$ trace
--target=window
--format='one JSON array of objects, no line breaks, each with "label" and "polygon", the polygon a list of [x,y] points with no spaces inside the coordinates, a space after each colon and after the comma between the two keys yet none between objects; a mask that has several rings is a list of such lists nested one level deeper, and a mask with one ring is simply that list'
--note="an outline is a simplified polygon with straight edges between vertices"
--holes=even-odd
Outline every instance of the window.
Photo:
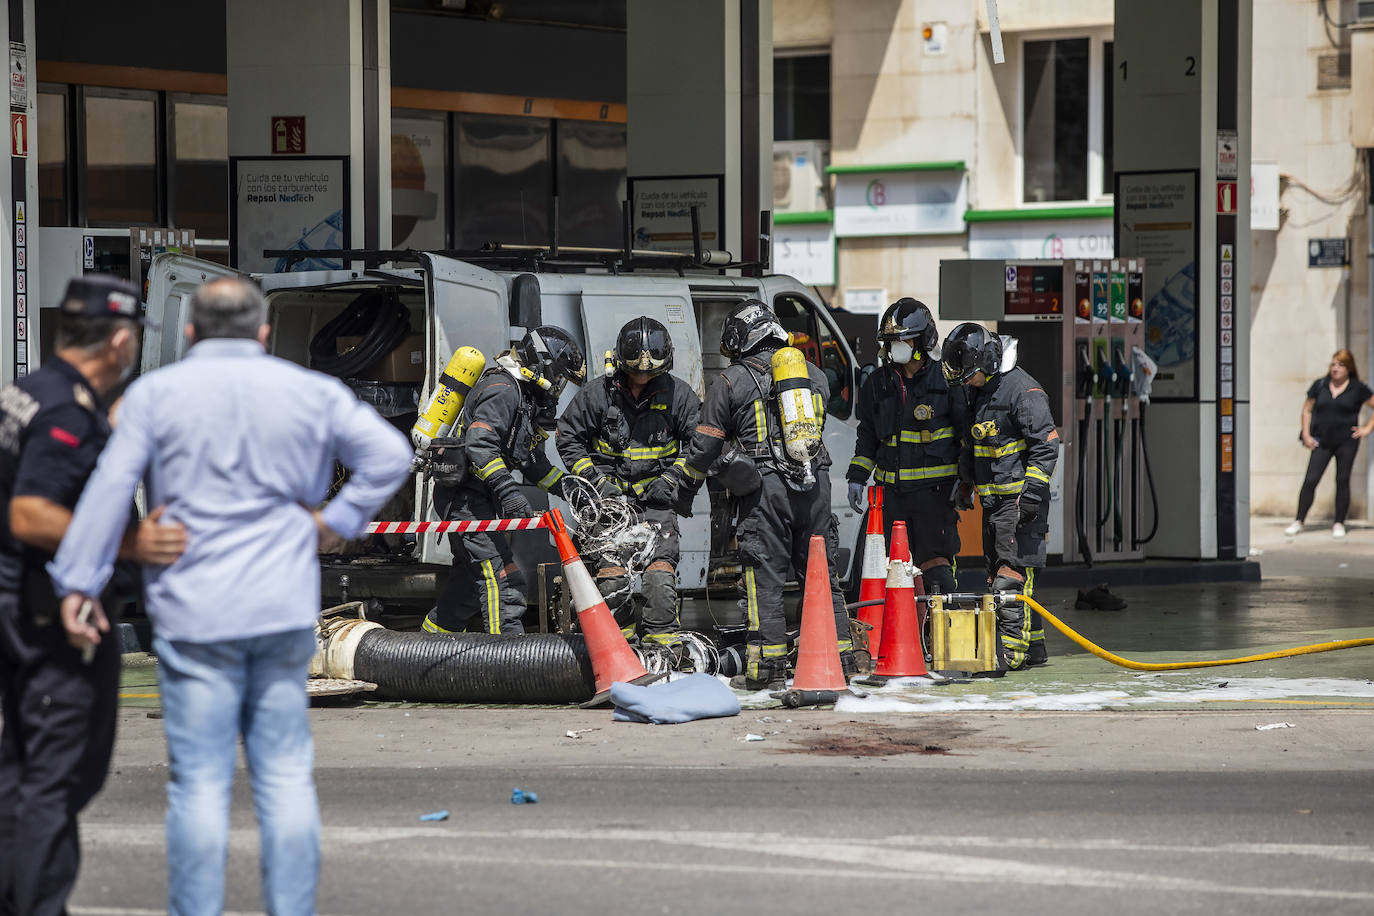
[{"label": "window", "polygon": [[458,249],[475,249],[488,242],[543,245],[550,243],[549,216],[552,189],[551,120],[508,116],[459,114],[455,116],[454,197],[455,222],[454,243]]},{"label": "window", "polygon": [[425,250],[441,250],[447,248],[446,175],[448,152],[446,115],[415,112],[399,112],[392,117],[391,156],[392,182],[392,247]]},{"label": "window", "polygon": [[1066,37],[1022,41],[1021,123],[1022,199],[1028,203],[1084,201],[1112,193],[1110,68],[1112,43],[1097,37]]},{"label": "window", "polygon": [[39,215],[39,225],[56,227],[71,225],[70,207],[71,201],[67,147],[67,98],[65,87],[46,88],[40,86],[37,97]]},{"label": "window", "polygon": [[93,226],[155,225],[159,223],[158,151],[159,143],[157,100],[155,93],[105,89],[88,89],[84,94],[84,147],[86,224]]},{"label": "window", "polygon": [[849,418],[852,410],[852,371],[840,342],[824,318],[817,313],[817,307],[799,296],[783,295],[776,299],[775,311],[782,326],[793,335],[793,346],[800,350],[809,362],[822,369],[829,383],[830,393],[826,406],[827,415],[841,419]]},{"label": "window", "polygon": [[557,160],[556,167],[556,189],[559,207],[559,244],[568,245],[619,248],[623,243],[622,216],[620,203],[626,195],[627,146],[625,125],[571,120],[556,121]]},{"label": "window", "polygon": [[774,140],[828,140],[831,136],[831,93],[830,78],[831,60],[829,54],[800,56],[774,56]]},{"label": "window", "polygon": [[228,181],[227,105],[222,100],[192,96],[175,96],[170,101],[173,143],[170,182],[171,224],[177,228],[194,229],[198,239],[228,240]]}]

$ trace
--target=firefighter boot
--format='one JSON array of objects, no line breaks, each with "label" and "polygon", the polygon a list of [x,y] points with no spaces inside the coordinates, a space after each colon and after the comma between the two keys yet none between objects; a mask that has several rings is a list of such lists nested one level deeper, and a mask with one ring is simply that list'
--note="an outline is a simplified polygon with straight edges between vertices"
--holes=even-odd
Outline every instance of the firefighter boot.
[{"label": "firefighter boot", "polygon": [[[1030,635],[1031,622],[1027,607],[1018,601],[1007,601],[997,607],[998,629],[1004,657],[1010,670],[1018,670],[1027,666],[1030,649]],[[993,580],[990,587],[991,592],[1011,592],[1019,594],[1023,591],[1024,582],[1014,577],[999,573]]]},{"label": "firefighter boot", "polygon": [[763,645],[756,643],[750,643],[746,645],[745,673],[731,679],[731,687],[735,689],[781,691],[786,689],[786,657],[770,658],[763,658]]},{"label": "firefighter boot", "polygon": [[839,653],[842,671],[842,673],[846,681],[858,675],[860,672],[857,660],[853,651],[844,651]]}]

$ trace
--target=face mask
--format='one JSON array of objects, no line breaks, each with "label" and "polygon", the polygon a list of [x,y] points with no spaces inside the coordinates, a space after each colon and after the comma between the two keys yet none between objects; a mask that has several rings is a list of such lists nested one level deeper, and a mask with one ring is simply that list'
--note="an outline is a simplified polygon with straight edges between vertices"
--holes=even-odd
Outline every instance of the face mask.
[{"label": "face mask", "polygon": [[889,344],[889,355],[893,363],[899,365],[904,365],[911,361],[914,351],[910,342],[898,340]]}]

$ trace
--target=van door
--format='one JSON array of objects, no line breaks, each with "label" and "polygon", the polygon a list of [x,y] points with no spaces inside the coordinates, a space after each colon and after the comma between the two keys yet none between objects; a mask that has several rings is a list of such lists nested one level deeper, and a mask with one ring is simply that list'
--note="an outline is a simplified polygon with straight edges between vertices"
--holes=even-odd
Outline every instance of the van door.
[{"label": "van door", "polygon": [[190,298],[198,286],[215,279],[245,276],[239,272],[216,263],[180,254],[164,253],[155,257],[150,265],[146,307],[149,323],[144,329],[140,372],[144,373],[179,360],[187,346],[183,328],[188,323]]},{"label": "van door", "polygon": [[[588,350],[590,376],[603,376],[606,351],[614,349],[620,327],[633,319],[643,316],[658,320],[668,329],[674,348],[674,364],[672,374],[688,383],[699,398],[705,397],[701,345],[689,288],[686,283],[659,279],[643,281],[621,278],[613,282],[620,287],[587,285],[582,292],[582,315]],[[680,540],[679,580],[682,588],[693,589],[704,586],[709,558],[710,521],[709,498],[703,486],[695,504],[693,517],[679,520]]]},{"label": "van door", "polygon": [[[437,378],[456,349],[472,345],[482,352],[490,369],[499,354],[511,346],[507,285],[506,280],[498,274],[455,259],[433,255],[421,255],[422,268],[426,277],[426,376],[419,403],[426,403]],[[421,535],[419,541],[418,557],[422,562],[450,564],[452,557],[446,536]],[[433,501],[432,484],[418,475],[416,481],[417,520],[441,520]],[[522,561],[523,547],[533,539],[516,534],[510,540],[530,583],[532,568]],[[545,494],[527,486],[525,494],[538,509]]]}]

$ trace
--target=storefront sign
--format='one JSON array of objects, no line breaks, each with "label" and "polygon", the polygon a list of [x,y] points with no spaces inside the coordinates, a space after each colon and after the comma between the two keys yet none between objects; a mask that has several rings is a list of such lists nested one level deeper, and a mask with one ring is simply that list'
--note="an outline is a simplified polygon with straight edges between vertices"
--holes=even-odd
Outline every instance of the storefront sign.
[{"label": "storefront sign", "polygon": [[1194,399],[1197,395],[1197,325],[1196,267],[1198,256],[1198,184],[1195,170],[1164,172],[1118,173],[1116,187],[1116,236],[1121,257],[1143,257],[1148,265],[1144,282],[1146,351],[1160,367],[1152,388],[1155,399]]},{"label": "storefront sign", "polygon": [[393,117],[391,142],[392,180],[392,247],[425,250],[441,250],[445,248],[445,204],[446,125],[444,119]]},{"label": "storefront sign", "polygon": [[[286,270],[285,259],[266,258],[264,249],[305,251],[349,248],[348,203],[349,157],[231,157],[230,168],[234,197],[231,212],[231,250],[234,268],[248,272],[266,272]],[[343,266],[338,259],[309,258],[297,263],[293,270],[332,269]]]},{"label": "storefront sign", "polygon": [[841,237],[934,234],[962,234],[965,228],[963,216],[967,208],[967,174],[961,170],[938,170],[836,174],[834,215],[835,235]]},{"label": "storefront sign", "polygon": [[707,249],[726,249],[723,227],[724,199],[724,181],[721,175],[630,177],[627,182],[632,208],[634,247],[640,249],[691,252],[694,247],[690,208],[697,206],[702,248]]},{"label": "storefront sign", "polygon": [[969,258],[980,259],[1026,260],[1035,259],[1107,259],[1113,256],[1113,231],[1110,219],[1078,219],[1074,220],[1042,220],[978,222],[969,224]]},{"label": "storefront sign", "polygon": [[774,273],[792,276],[806,285],[833,286],[835,282],[835,251],[834,228],[830,223],[776,224],[773,233],[772,269]]}]

